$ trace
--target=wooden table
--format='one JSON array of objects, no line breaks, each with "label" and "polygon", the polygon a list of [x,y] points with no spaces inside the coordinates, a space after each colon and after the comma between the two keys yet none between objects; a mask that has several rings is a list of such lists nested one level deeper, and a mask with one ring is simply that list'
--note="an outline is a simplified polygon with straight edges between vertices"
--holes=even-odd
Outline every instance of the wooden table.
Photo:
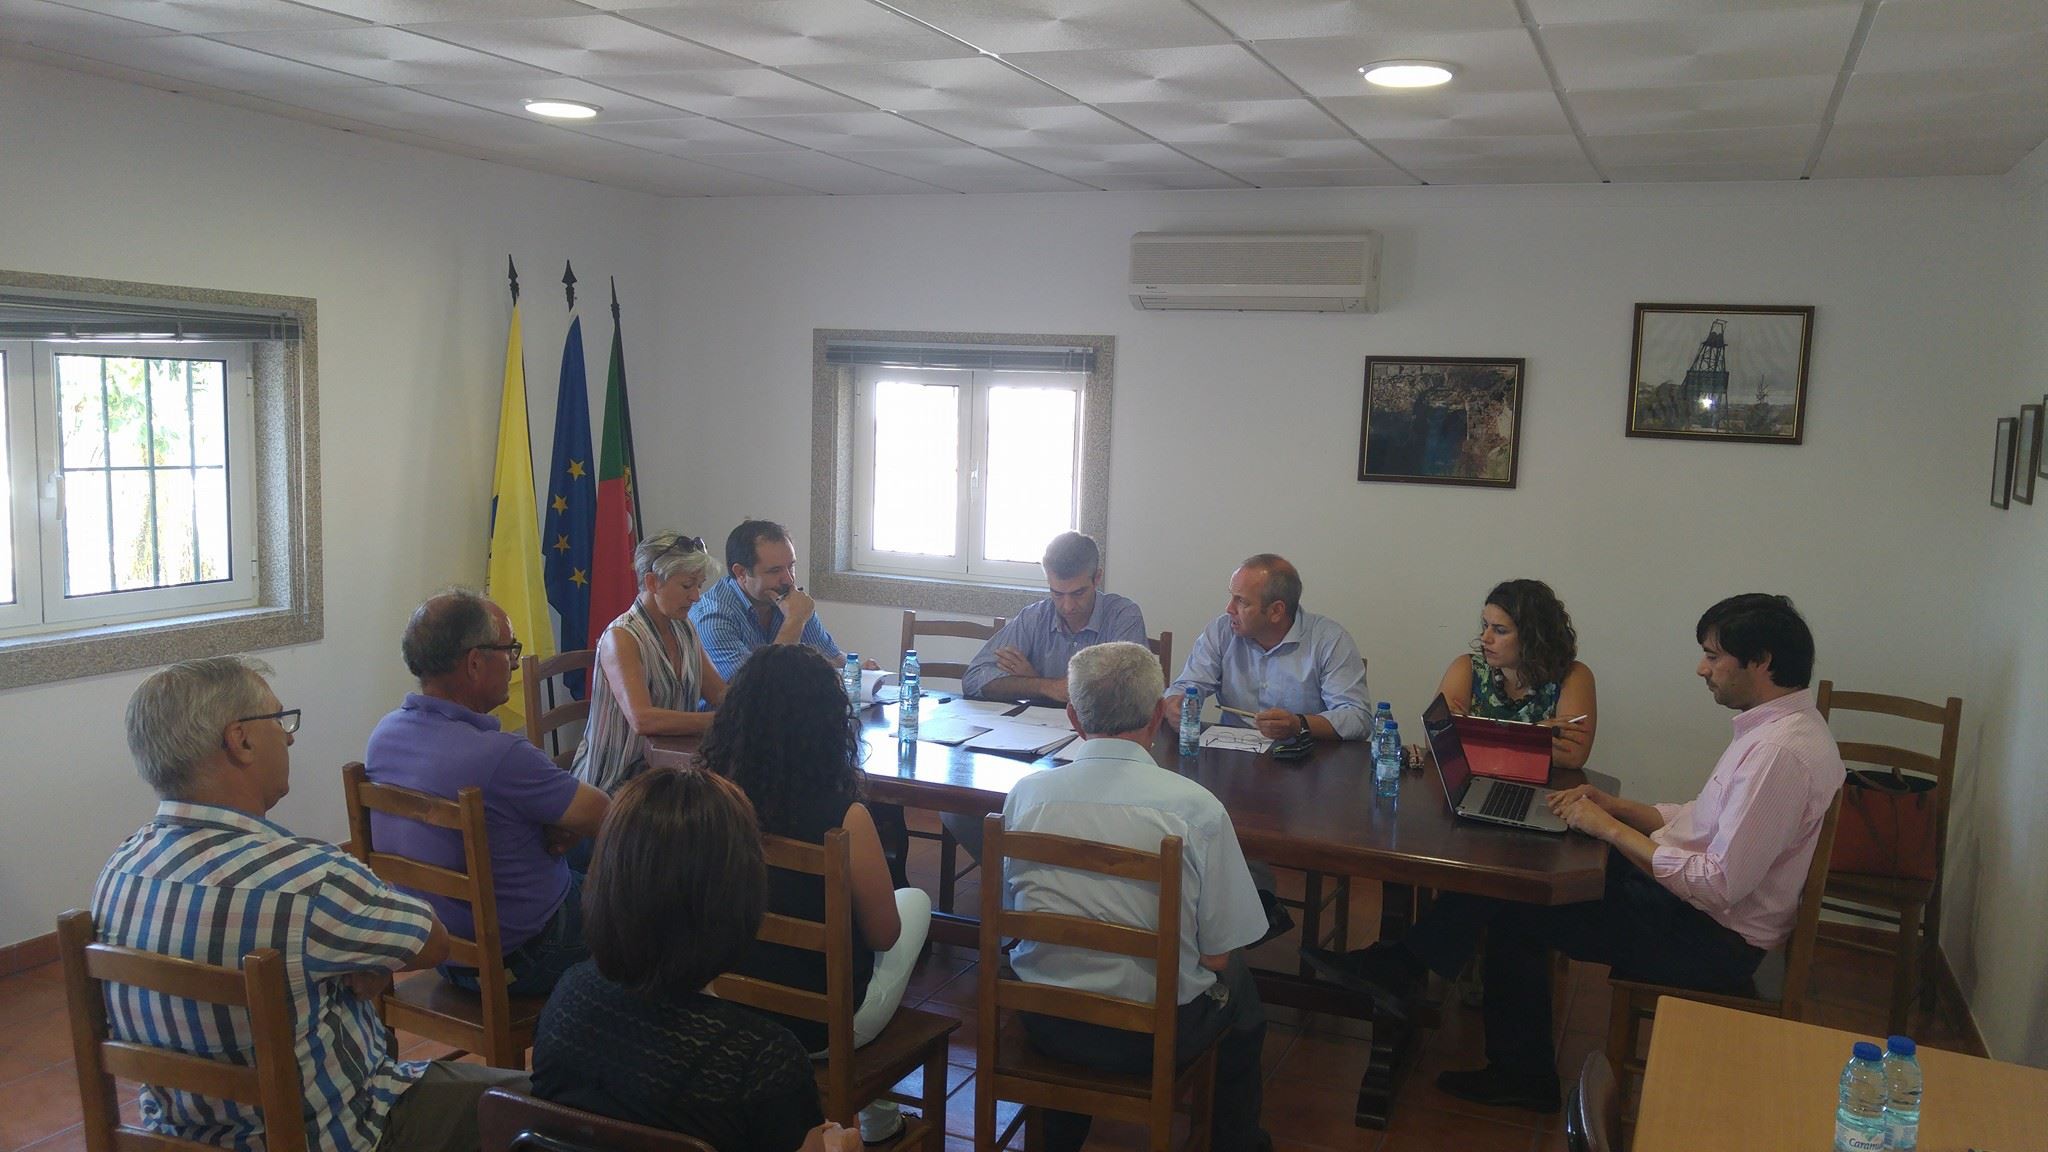
[{"label": "wooden table", "polygon": [[[1670,997],[1658,1001],[1633,1146],[1634,1152],[1690,1152],[1707,1146],[1754,1152],[1804,1152],[1831,1147],[1840,1074],[1856,1041],[1883,1039]],[[2008,1152],[2041,1148],[2048,1129],[2048,1071],[1922,1047],[1917,1055],[1926,1082],[1918,1147],[1924,1152]]]},{"label": "wooden table", "polygon": [[[1204,784],[1225,805],[1247,857],[1280,867],[1379,880],[1389,885],[1383,904],[1382,936],[1399,933],[1413,913],[1409,886],[1483,894],[1530,903],[1561,904],[1598,898],[1604,890],[1607,846],[1579,835],[1555,836],[1454,819],[1433,766],[1404,774],[1397,803],[1374,795],[1369,749],[1364,741],[1322,742],[1308,759],[1289,763],[1240,749],[1208,748],[1183,758],[1173,732],[1162,731],[1152,750],[1158,764]],[[894,737],[894,706],[870,706],[862,711],[866,795],[873,801],[976,816],[999,810],[1016,781],[1053,765],[925,742],[904,746]],[[1362,1080],[1355,1115],[1361,1126],[1385,1127],[1398,1076],[1413,1038],[1413,1027],[1375,1023],[1371,1064]],[[1271,1003],[1370,1019],[1369,1000],[1294,973],[1259,969],[1260,996]],[[934,913],[931,939],[973,947],[979,927],[971,917]],[[657,737],[649,740],[649,764],[687,764],[695,748],[694,738]],[[1558,772],[1552,784],[1567,787],[1590,777],[1580,772]],[[1612,792],[1613,779],[1594,772],[1589,779]]]}]

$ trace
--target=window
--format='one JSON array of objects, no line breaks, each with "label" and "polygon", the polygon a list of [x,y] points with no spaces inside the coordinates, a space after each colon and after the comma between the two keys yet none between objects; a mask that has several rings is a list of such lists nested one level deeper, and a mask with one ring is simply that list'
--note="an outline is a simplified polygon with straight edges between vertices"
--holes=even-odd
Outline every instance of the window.
[{"label": "window", "polygon": [[1089,532],[1105,545],[1113,337],[819,331],[814,333],[814,515],[807,563],[813,594],[831,600],[985,614],[1010,614],[1042,594],[1041,554],[1052,537],[1069,529]]},{"label": "window", "polygon": [[917,369],[864,365],[856,368],[855,565],[858,570],[915,574],[943,573],[1034,585],[1042,579],[1037,563],[1049,539],[1077,525],[1077,460],[1082,374],[991,370]]},{"label": "window", "polygon": [[9,436],[22,444],[7,467],[12,527],[5,556],[9,634],[255,604],[255,564],[250,487],[252,376],[246,342],[16,342],[2,343],[10,424],[28,424],[34,435]]},{"label": "window", "polygon": [[0,271],[0,548],[0,688],[320,639],[318,430],[313,369],[313,300]]}]

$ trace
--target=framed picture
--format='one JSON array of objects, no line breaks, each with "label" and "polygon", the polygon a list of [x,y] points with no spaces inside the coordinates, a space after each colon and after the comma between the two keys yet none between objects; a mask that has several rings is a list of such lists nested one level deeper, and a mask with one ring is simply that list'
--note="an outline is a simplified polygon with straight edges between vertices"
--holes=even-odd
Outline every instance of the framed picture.
[{"label": "framed picture", "polygon": [[1802,443],[1813,306],[1636,304],[1627,436],[1794,445]]},{"label": "framed picture", "polygon": [[2009,509],[2013,483],[2018,420],[2012,417],[1997,418],[1994,446],[1993,473],[1991,495],[1991,506],[2001,509]]},{"label": "framed picture", "polygon": [[1517,479],[1519,426],[1525,366],[1524,359],[1441,357],[1370,357],[1366,362],[1358,479],[1362,480],[1514,488]]},{"label": "framed picture", "polygon": [[2023,405],[2020,411],[2016,442],[2013,499],[2029,505],[2034,504],[2035,480],[2042,462],[2044,405]]}]

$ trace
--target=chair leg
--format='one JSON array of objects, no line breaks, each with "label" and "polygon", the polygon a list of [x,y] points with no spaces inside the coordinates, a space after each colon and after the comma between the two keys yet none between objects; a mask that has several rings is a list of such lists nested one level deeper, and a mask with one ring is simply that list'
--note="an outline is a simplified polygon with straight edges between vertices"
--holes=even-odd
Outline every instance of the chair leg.
[{"label": "chair leg", "polygon": [[1921,906],[1909,902],[1902,904],[1899,914],[1899,942],[1888,1024],[1891,1034],[1904,1034],[1907,1030],[1909,1010],[1918,987],[1919,963],[1922,944],[1920,938]]},{"label": "chair leg", "polygon": [[1923,946],[1919,998],[1923,1010],[1931,1013],[1937,1009],[1937,987],[1935,982],[1933,961],[1939,946],[1941,895],[1940,881],[1938,875],[1922,919]]},{"label": "chair leg", "polygon": [[1348,950],[1348,935],[1351,907],[1352,885],[1350,876],[1338,877],[1336,901],[1333,912],[1333,925],[1334,939],[1331,945],[1335,951],[1342,952]]},{"label": "chair leg", "polygon": [[1024,1124],[1025,1152],[1044,1152],[1045,1141],[1043,1112],[1040,1108],[1032,1107],[1024,1110]]},{"label": "chair leg", "polygon": [[976,1089],[974,1125],[976,1152],[993,1152],[998,1146],[1001,1135],[996,1127],[996,1098],[989,1088],[985,1078],[978,1078]]},{"label": "chair leg", "polygon": [[[1299,939],[1302,945],[1321,946],[1321,908],[1323,892],[1323,875],[1315,871],[1303,871],[1302,919]],[[1299,962],[1298,973],[1305,978],[1313,977],[1313,973],[1304,960]]]},{"label": "chair leg", "polygon": [[935,1046],[924,1062],[922,1081],[922,1109],[927,1127],[924,1144],[924,1152],[943,1152],[946,1135],[947,1059],[948,1048],[942,1043]]},{"label": "chair leg", "polygon": [[952,913],[954,909],[956,886],[955,866],[958,843],[949,830],[941,826],[938,895],[938,905],[941,912]]}]

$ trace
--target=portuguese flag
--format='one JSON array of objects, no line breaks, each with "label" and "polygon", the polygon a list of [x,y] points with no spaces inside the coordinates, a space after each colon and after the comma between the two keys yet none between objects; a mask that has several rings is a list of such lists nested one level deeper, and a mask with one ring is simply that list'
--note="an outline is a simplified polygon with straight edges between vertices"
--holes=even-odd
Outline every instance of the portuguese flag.
[{"label": "portuguese flag", "polygon": [[638,492],[636,486],[632,432],[627,397],[619,307],[614,280],[611,307],[614,320],[598,466],[598,484],[589,615],[589,644],[594,649],[610,623],[629,608],[638,593],[633,570],[633,553],[641,534]]}]

